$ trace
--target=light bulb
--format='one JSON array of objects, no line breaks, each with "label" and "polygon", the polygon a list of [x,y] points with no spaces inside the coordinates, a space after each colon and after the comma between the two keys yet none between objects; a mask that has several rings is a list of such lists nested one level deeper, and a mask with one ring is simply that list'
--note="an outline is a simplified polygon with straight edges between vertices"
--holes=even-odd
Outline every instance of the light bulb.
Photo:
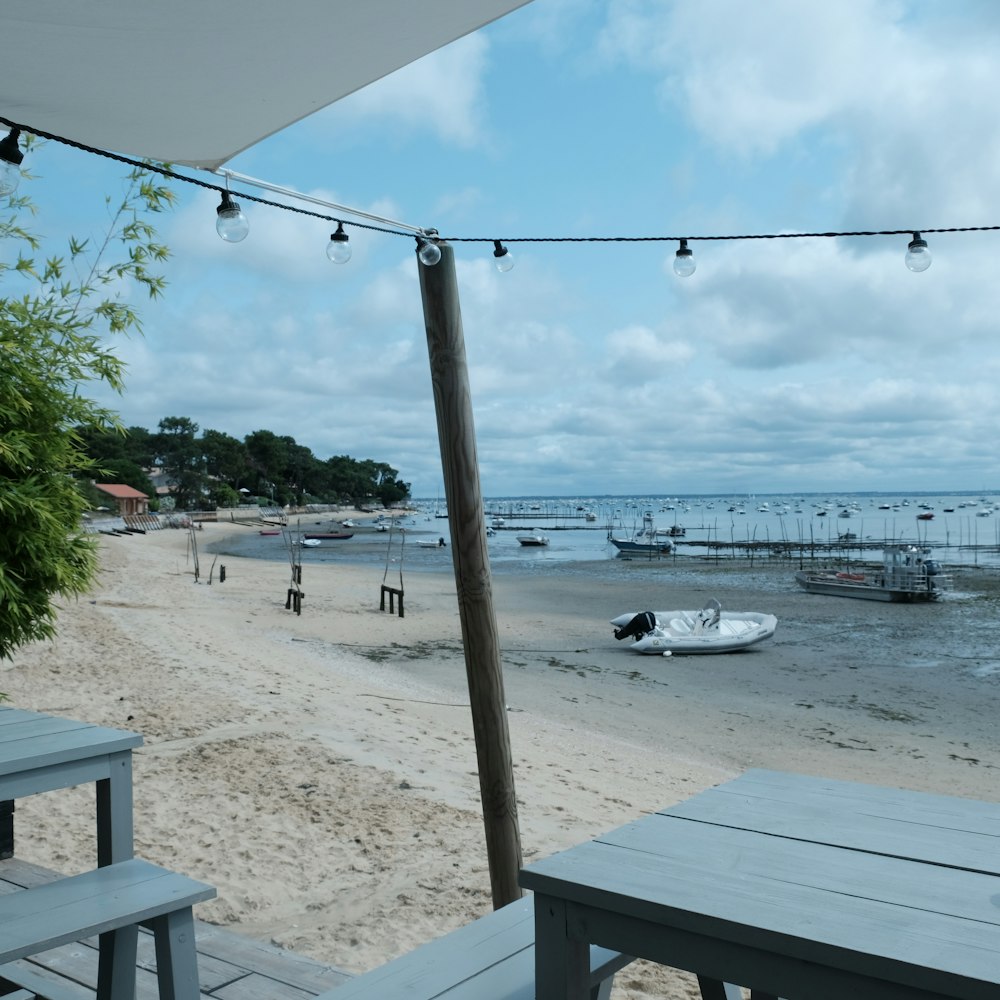
[{"label": "light bulb", "polygon": [[249,223],[236,201],[232,200],[228,192],[222,192],[221,202],[217,210],[217,217],[216,228],[219,235],[225,242],[236,243],[245,239],[249,231]]},{"label": "light bulb", "polygon": [[696,269],[696,262],[692,250],[688,247],[686,239],[681,239],[679,248],[676,253],[673,263],[673,269],[676,275],[683,277],[687,277],[693,274]]},{"label": "light bulb", "polygon": [[922,239],[919,233],[913,233],[913,239],[909,242],[905,258],[905,263],[907,268],[914,272],[923,272],[931,265],[932,257],[926,241]]},{"label": "light bulb", "polygon": [[499,240],[495,240],[493,253],[497,270],[502,273],[509,272],[514,266],[515,262],[513,256],[510,252]]},{"label": "light bulb", "polygon": [[338,222],[338,227],[335,233],[331,234],[330,241],[326,248],[326,255],[333,263],[342,264],[348,262],[351,258],[352,254],[352,250],[349,243],[349,238],[343,229],[343,223]]},{"label": "light bulb", "polygon": [[20,133],[20,129],[12,128],[8,134],[0,143],[0,197],[5,197],[13,194],[17,188],[20,178],[20,166],[23,160],[23,154],[19,147],[18,138]]},{"label": "light bulb", "polygon": [[436,244],[426,239],[418,237],[419,250],[418,255],[421,262],[426,266],[434,266],[441,260],[441,250]]}]

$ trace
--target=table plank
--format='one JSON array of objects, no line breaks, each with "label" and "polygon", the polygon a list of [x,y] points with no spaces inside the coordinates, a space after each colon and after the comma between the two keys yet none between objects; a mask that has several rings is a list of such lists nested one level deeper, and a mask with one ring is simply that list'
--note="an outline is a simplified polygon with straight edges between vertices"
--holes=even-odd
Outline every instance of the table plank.
[{"label": "table plank", "polygon": [[[777,775],[773,772],[750,772],[745,776],[663,810],[660,814],[783,837],[810,841],[993,874],[1000,874],[1000,805],[964,799],[817,779],[813,782],[799,775]],[[768,775],[767,780],[756,780],[760,774]]]},{"label": "table plank", "polygon": [[132,749],[142,744],[144,738],[137,733],[95,726],[91,726],[29,737],[0,743],[0,775],[8,774],[74,760]]},{"label": "table plank", "polygon": [[1000,820],[1000,803],[820,777],[752,768],[739,777],[721,785],[716,789],[765,799],[778,803],[809,803],[824,807],[832,813],[839,812],[864,815],[874,810],[878,814],[921,822],[932,818],[941,825],[958,823],[963,830],[994,831]]},{"label": "table plank", "polygon": [[866,853],[815,842],[782,839],[735,828],[714,826],[669,816],[657,816],[630,824],[597,838],[599,842],[661,858],[664,864],[681,864],[695,870],[705,869],[707,878],[728,878],[734,875],[744,875],[817,889],[835,896],[856,897],[927,910],[1000,927],[1000,883],[995,876],[974,871],[922,864],[906,859]]},{"label": "table plank", "polygon": [[34,714],[30,717],[6,724],[0,728],[0,744],[32,737],[63,732],[70,732],[84,729],[95,728],[93,724],[72,720]]},{"label": "table plank", "polygon": [[18,709],[11,706],[4,706],[0,705],[0,728],[7,725],[26,720],[37,718],[39,713],[23,709]]}]

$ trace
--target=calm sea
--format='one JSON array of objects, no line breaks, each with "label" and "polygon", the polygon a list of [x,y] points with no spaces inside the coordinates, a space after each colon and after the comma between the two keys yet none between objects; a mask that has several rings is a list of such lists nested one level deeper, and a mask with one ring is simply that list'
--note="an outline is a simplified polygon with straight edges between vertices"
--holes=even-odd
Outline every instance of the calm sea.
[{"label": "calm sea", "polygon": [[[856,556],[863,545],[868,558],[878,558],[880,546],[887,542],[908,542],[933,548],[938,559],[947,563],[1000,565],[1000,496],[973,492],[949,495],[920,493],[902,495],[855,493],[834,495],[786,494],[743,496],[704,496],[498,497],[484,500],[486,522],[494,531],[487,542],[494,569],[529,569],[559,563],[621,559],[617,549],[608,541],[609,533],[618,539],[632,536],[651,518],[655,529],[683,528],[673,558],[744,555],[748,543],[784,544],[794,553],[800,546],[820,543]],[[450,547],[427,545],[441,538],[450,543],[448,523],[440,501],[415,500],[413,513],[395,520],[390,530],[376,533],[370,527],[356,529],[351,539],[329,540],[302,550],[302,562],[344,561],[398,565],[400,561],[413,570],[451,567]],[[326,514],[293,516],[286,534],[265,537],[249,528],[213,550],[225,554],[288,561],[291,541],[300,533],[329,530],[334,524]],[[545,547],[523,547],[516,538],[532,528],[550,539]]]}]

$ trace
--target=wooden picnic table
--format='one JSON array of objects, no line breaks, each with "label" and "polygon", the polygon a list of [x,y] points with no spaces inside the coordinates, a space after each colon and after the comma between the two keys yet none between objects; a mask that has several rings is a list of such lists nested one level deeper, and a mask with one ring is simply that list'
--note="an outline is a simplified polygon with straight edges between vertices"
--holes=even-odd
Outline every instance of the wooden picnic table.
[{"label": "wooden picnic table", "polygon": [[[131,751],[144,742],[140,734],[11,707],[0,707],[0,802],[10,802],[23,797],[91,782],[95,783],[96,854],[100,866],[130,859],[133,855],[133,800]],[[12,825],[4,839],[13,840]],[[6,822],[13,823],[9,810]]]},{"label": "wooden picnic table", "polygon": [[[215,896],[214,888],[134,858],[132,764],[131,751],[143,742],[140,734],[10,707],[0,707],[0,801],[13,805],[15,799],[92,782],[95,786],[96,869],[0,896],[0,981],[17,986],[25,970],[17,963],[59,945],[97,935],[99,948],[96,1000],[135,1000],[137,938],[140,924],[151,927],[154,934],[160,1000],[196,1000],[199,993],[197,962],[193,933],[193,904]],[[13,851],[13,808],[8,808],[3,820],[9,825],[4,838]]]},{"label": "wooden picnic table", "polygon": [[704,997],[734,996],[733,984],[753,989],[754,997],[867,998],[996,1000],[1000,993],[1000,804],[893,789],[774,771],[752,770],[736,779],[521,870],[520,885],[534,891],[537,996],[549,1000],[587,997],[586,960],[591,943],[697,974]]}]

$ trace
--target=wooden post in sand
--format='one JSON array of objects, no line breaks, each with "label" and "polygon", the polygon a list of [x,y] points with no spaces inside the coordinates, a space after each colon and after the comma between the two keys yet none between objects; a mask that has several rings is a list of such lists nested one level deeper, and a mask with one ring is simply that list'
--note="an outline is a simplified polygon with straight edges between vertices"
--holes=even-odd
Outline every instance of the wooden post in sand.
[{"label": "wooden post in sand", "polygon": [[418,265],[443,470],[454,567],[480,781],[493,904],[496,909],[522,896],[517,877],[522,860],[499,640],[492,599],[492,588],[469,383],[453,249],[440,242],[441,260],[435,266]]}]

